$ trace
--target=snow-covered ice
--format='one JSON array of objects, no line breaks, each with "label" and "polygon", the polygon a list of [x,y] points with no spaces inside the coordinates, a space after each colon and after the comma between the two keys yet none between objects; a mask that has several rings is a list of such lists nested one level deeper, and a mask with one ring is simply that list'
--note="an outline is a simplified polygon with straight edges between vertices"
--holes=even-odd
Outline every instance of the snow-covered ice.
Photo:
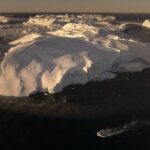
[{"label": "snow-covered ice", "polygon": [[[150,55],[149,51],[150,47],[150,43],[143,43],[127,38],[126,36],[119,27],[110,23],[106,22],[101,22],[98,26],[94,26],[84,23],[76,23],[72,22],[66,24],[61,28],[55,31],[50,31],[46,34],[42,34],[36,33],[29,34],[17,40],[10,42],[12,48],[6,53],[4,58],[1,64],[0,83],[0,95],[21,97],[19,96],[28,96],[34,93],[39,92],[47,92],[52,93],[60,91],[65,87],[71,84],[77,84],[79,83],[84,84],[92,80],[103,80],[107,79],[114,78],[117,72],[127,72],[140,71],[144,69],[149,67],[150,61]],[[59,18],[63,18],[60,15]]]},{"label": "snow-covered ice", "polygon": [[[27,96],[38,91],[53,93],[54,92],[61,91],[63,87],[72,84],[81,83],[85,83],[100,76],[104,72],[108,70],[116,60],[118,53],[116,52],[114,53],[111,49],[102,47],[100,49],[93,45],[85,41],[78,39],[72,39],[68,38],[51,36],[52,37],[45,37],[29,42],[22,44],[10,49],[10,51],[6,54],[4,59],[1,65],[0,90],[0,95],[13,96]],[[103,57],[100,58],[101,54]]]},{"label": "snow-covered ice", "polygon": [[60,36],[68,37],[81,38],[85,38],[86,40],[87,36],[88,36],[88,37],[93,35],[94,33],[94,35],[98,33],[98,29],[97,28],[92,26],[87,26],[89,25],[78,23],[80,24],[74,23],[68,23],[62,27],[62,29],[56,31],[48,32],[48,34],[50,34]]},{"label": "snow-covered ice", "polygon": [[34,17],[30,17],[28,21],[23,24],[25,25],[37,25],[45,27],[51,27],[55,21],[55,19],[50,16],[48,16],[38,15]]}]

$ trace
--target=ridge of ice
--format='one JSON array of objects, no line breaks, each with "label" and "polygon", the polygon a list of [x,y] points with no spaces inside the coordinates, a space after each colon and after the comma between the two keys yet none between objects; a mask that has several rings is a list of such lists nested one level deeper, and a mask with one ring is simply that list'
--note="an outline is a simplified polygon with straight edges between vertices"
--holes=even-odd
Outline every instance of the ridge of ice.
[{"label": "ridge of ice", "polygon": [[84,24],[78,23],[79,24],[75,23],[67,23],[67,24],[63,26],[60,30],[49,32],[47,33],[50,34],[58,36],[70,37],[71,39],[71,37],[74,38],[81,38],[87,40],[89,40],[88,37],[98,34],[98,32],[99,30],[95,27]]},{"label": "ridge of ice", "polygon": [[116,60],[119,54],[108,48],[102,47],[100,49],[93,45],[85,41],[77,39],[73,39],[61,37],[46,37],[48,38],[43,37],[43,38],[38,39],[33,42],[29,42],[21,44],[15,47],[10,49],[10,51],[6,54],[4,59],[1,65],[2,72],[0,78],[0,94],[8,96],[27,96],[38,91],[43,91],[51,93],[61,91],[63,87],[72,84],[81,83],[85,83],[100,76],[100,74],[109,70]]}]

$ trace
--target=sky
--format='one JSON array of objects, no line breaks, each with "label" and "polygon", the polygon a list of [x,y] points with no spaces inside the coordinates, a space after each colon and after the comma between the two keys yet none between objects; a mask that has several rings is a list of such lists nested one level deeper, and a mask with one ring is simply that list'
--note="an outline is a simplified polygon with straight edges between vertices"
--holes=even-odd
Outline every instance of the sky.
[{"label": "sky", "polygon": [[138,12],[139,13],[143,12],[146,13],[150,13],[150,0],[0,0],[0,12],[120,12],[129,13],[133,12],[134,13]]}]

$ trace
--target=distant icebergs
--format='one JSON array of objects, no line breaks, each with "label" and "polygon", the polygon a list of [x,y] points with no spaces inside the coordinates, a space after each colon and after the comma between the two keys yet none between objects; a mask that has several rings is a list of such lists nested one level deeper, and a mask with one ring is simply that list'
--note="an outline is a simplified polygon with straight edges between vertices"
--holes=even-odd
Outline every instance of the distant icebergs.
[{"label": "distant icebergs", "polygon": [[150,19],[149,21],[148,19],[143,22],[143,27],[145,27],[150,28]]},{"label": "distant icebergs", "polygon": [[58,31],[51,31],[46,33],[48,34],[58,36],[73,38],[78,38],[83,39],[87,41],[89,41],[94,44],[98,43],[97,44],[99,45],[100,43],[104,45],[105,43],[105,46],[108,41],[108,39],[118,39],[118,35],[120,37],[124,35],[121,31],[121,29],[116,26],[109,23],[105,21],[106,22],[101,22],[99,25],[99,27],[92,26],[84,23],[69,23],[65,24],[62,28],[57,30]]},{"label": "distant icebergs", "polygon": [[23,24],[26,25],[37,25],[45,27],[49,27],[52,26],[55,20],[56,19],[49,17],[51,16],[38,15],[34,17],[30,17],[28,21]]},{"label": "distant icebergs", "polygon": [[114,16],[107,16],[103,18],[103,21],[112,21],[116,19],[116,17]]},{"label": "distant icebergs", "polygon": [[19,18],[9,17],[4,16],[0,16],[0,23],[19,23],[23,22],[23,19]]},{"label": "distant icebergs", "polygon": [[127,23],[123,23],[119,25],[118,24],[119,29],[123,31],[125,31],[127,28],[128,23],[127,25]]},{"label": "distant icebergs", "polygon": [[48,34],[52,34],[53,35],[65,37],[76,38],[84,39],[88,41],[89,39],[87,38],[91,36],[91,38],[94,34],[94,36],[99,32],[98,28],[94,27],[95,26],[90,26],[86,24],[76,23],[68,23],[64,25],[60,30],[48,32]]},{"label": "distant icebergs", "polygon": [[70,15],[66,14],[66,15],[37,15],[34,17],[30,17],[28,21],[23,24],[26,25],[36,25],[45,27],[49,27],[48,28],[53,26],[57,24],[57,25],[59,24],[63,24],[63,25],[67,23],[84,23],[91,24],[100,22],[109,21],[107,22],[114,21],[116,18],[113,16],[109,16],[93,15]]}]

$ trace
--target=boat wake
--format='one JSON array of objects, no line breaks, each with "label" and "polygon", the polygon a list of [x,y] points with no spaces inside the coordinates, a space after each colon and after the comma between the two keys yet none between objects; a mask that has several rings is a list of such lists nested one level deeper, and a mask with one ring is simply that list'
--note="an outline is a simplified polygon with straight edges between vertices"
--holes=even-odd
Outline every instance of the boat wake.
[{"label": "boat wake", "polygon": [[150,122],[149,121],[145,121],[137,120],[136,121],[132,121],[131,123],[121,126],[114,128],[101,129],[101,130],[97,132],[97,136],[101,138],[106,138],[119,135],[128,131],[134,130],[135,128],[139,128],[145,126],[150,126]]}]

